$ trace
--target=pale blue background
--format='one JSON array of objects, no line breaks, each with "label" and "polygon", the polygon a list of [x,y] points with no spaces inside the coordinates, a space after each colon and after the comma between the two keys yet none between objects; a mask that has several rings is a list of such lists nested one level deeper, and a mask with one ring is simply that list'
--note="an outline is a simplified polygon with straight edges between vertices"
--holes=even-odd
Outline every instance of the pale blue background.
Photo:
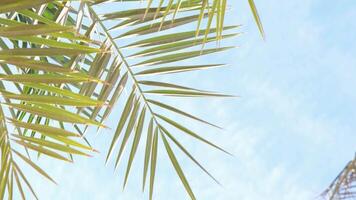
[{"label": "pale blue background", "polygon": [[[267,36],[265,43],[261,40],[248,7],[247,0],[230,0],[228,24],[243,24],[244,35],[232,40],[227,43],[241,47],[207,58],[201,58],[207,62],[224,62],[230,64],[227,68],[209,70],[205,72],[185,74],[174,79],[166,78],[187,85],[192,85],[205,89],[213,89],[239,95],[241,98],[228,100],[216,99],[173,101],[176,105],[226,128],[223,132],[186,120],[185,124],[223,146],[236,156],[229,157],[206,146],[187,139],[183,141],[195,156],[221,181],[223,186],[217,185],[184,157],[179,156],[189,181],[199,200],[298,200],[315,199],[328,185],[354,154],[356,141],[356,94],[355,90],[356,82],[356,28],[355,24],[356,12],[356,2],[352,0],[291,0],[287,1],[273,0],[266,1],[256,0]],[[77,200],[122,200],[147,199],[147,193],[141,194],[142,148],[134,165],[126,190],[122,192],[123,168],[119,168],[118,173],[113,173],[112,165],[104,167],[105,146],[111,138],[112,131],[108,130],[95,135],[90,132],[94,146],[102,152],[91,159],[77,158],[75,165],[41,159],[40,163],[55,178],[59,185],[54,185],[37,175],[30,176],[41,199],[58,200],[70,199]],[[162,149],[159,153],[159,162],[154,199],[161,200],[178,200],[189,199]],[[117,114],[106,123],[113,128]]]}]

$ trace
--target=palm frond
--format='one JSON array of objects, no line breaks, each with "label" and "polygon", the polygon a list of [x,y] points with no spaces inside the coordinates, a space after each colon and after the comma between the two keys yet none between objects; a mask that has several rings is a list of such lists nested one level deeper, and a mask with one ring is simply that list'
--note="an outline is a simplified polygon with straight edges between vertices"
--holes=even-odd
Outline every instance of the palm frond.
[{"label": "palm frond", "polygon": [[[145,8],[139,8],[108,13],[99,14],[94,10],[99,1],[94,4],[86,3],[85,8],[89,14],[83,21],[86,26],[97,26],[97,32],[90,38],[99,38],[104,35],[103,43],[107,46],[106,51],[112,52],[112,58],[104,65],[99,65],[103,70],[111,73],[102,73],[99,79],[105,80],[116,90],[120,91],[124,88],[132,88],[129,97],[121,96],[119,91],[116,96],[106,95],[103,88],[94,89],[85,95],[93,95],[97,90],[98,99],[102,99],[107,102],[111,102],[114,97],[126,101],[108,152],[106,162],[113,159],[116,168],[121,162],[125,149],[129,149],[128,162],[124,179],[124,186],[126,185],[138,146],[141,140],[145,148],[145,155],[143,175],[143,190],[146,183],[146,177],[149,173],[150,198],[153,198],[153,188],[157,158],[158,140],[162,140],[181,181],[191,198],[195,197],[176,159],[173,151],[165,137],[169,137],[188,158],[217,182],[218,182],[188,151],[184,146],[175,139],[174,135],[168,132],[167,125],[192,137],[227,153],[229,153],[184,126],[161,113],[155,113],[156,106],[166,109],[176,114],[207,124],[218,127],[186,112],[155,100],[153,94],[181,97],[231,97],[226,95],[171,83],[153,80],[155,76],[165,74],[208,69],[223,66],[223,64],[214,64],[184,65],[183,61],[206,55],[228,50],[231,47],[217,47],[202,49],[203,45],[236,36],[236,33],[224,34],[222,30],[231,31],[240,26],[228,26],[224,27],[221,23],[222,13],[219,14],[219,24],[214,27],[212,21],[207,28],[197,31],[194,25],[190,31],[178,32],[181,26],[191,27],[193,23],[203,23],[204,18],[209,21],[216,17],[226,2],[218,0],[219,8],[214,9],[210,3],[204,6],[203,2],[198,0],[184,0],[182,1],[159,1],[156,7],[152,4]],[[99,119],[105,114],[116,108],[110,106],[103,109],[99,107],[95,112],[89,111],[92,117]],[[86,71],[91,71],[96,65],[96,59],[86,65]],[[116,78],[111,78],[115,70],[122,71],[117,73]],[[201,18],[200,16],[202,5],[205,7]],[[128,147],[130,138],[133,140],[132,146]],[[145,75],[152,75],[149,80]],[[116,24],[110,28],[109,24]],[[132,54],[128,53],[133,51],[137,52]],[[134,40],[130,39],[134,36]]]},{"label": "palm frond", "polygon": [[[33,194],[34,198],[38,199],[36,194],[25,174],[17,163],[20,160],[26,163],[38,173],[55,183],[53,179],[31,159],[32,152],[52,158],[72,162],[72,155],[90,156],[89,154],[96,151],[82,140],[81,135],[67,126],[74,125],[88,125],[103,126],[102,123],[76,113],[77,108],[99,107],[103,106],[104,102],[78,93],[64,87],[64,85],[82,85],[90,83],[99,84],[105,84],[104,82],[80,69],[77,64],[73,66],[71,60],[82,55],[101,54],[106,53],[86,36],[78,34],[74,26],[58,23],[62,19],[66,17],[65,8],[59,6],[51,1],[38,0],[34,1],[5,1],[0,6],[0,33],[0,94],[1,98],[0,111],[0,151],[1,161],[0,175],[1,179],[0,186],[0,199],[14,199],[13,193],[18,191],[23,199],[28,198],[25,187]],[[54,12],[52,17],[43,17],[50,12]],[[15,133],[10,129],[15,128]],[[54,13],[63,13],[58,15]]]},{"label": "palm frond", "polygon": [[[30,150],[52,158],[72,162],[72,154],[87,156],[94,151],[85,137],[89,124],[101,128],[112,111],[116,110],[115,103],[120,100],[125,101],[107,154],[106,163],[113,158],[115,169],[120,164],[126,148],[129,150],[124,182],[125,187],[140,144],[145,146],[142,188],[149,184],[149,198],[152,199],[156,173],[156,167],[159,163],[158,152],[164,148],[168,155],[172,165],[191,199],[196,199],[194,194],[171,146],[173,144],[209,176],[218,182],[193,156],[184,145],[177,140],[175,134],[178,131],[228,154],[228,152],[163,113],[162,109],[177,115],[219,128],[213,124],[182,110],[155,99],[154,95],[174,97],[232,97],[232,96],[194,88],[175,83],[157,80],[161,75],[207,69],[224,66],[224,64],[201,63],[195,64],[186,64],[202,56],[226,51],[233,47],[221,47],[221,41],[240,35],[234,31],[240,26],[225,26],[225,18],[227,7],[227,0],[148,0],[147,5],[109,13],[97,13],[96,6],[114,2],[123,5],[128,2],[137,4],[142,0],[83,0],[76,4],[71,1],[35,0],[4,0],[0,6],[0,36],[0,65],[2,69],[0,76],[0,95],[4,100],[0,106],[0,143],[1,147],[0,190],[0,200],[6,195],[12,199],[15,183],[21,196],[26,197],[23,186],[27,186],[36,199],[38,199],[25,175],[16,163],[13,156],[27,163],[36,171],[53,182],[53,179],[30,159]],[[262,26],[253,1],[248,0],[260,31],[264,36]],[[13,150],[12,145],[21,145],[26,153]],[[9,134],[8,125],[16,128],[17,134]],[[132,90],[128,95],[122,95],[125,89]],[[159,148],[159,141],[165,145]],[[88,143],[83,145],[81,139]],[[8,89],[16,88],[16,92]]]}]

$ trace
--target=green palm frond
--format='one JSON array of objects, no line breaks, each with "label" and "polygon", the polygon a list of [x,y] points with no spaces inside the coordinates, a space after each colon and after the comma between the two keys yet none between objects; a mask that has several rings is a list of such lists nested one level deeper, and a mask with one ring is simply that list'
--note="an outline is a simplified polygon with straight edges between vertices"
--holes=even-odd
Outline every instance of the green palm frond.
[{"label": "green palm frond", "polygon": [[[202,48],[205,44],[222,40],[239,35],[235,33],[225,34],[223,30],[232,31],[240,26],[227,26],[217,25],[213,27],[212,21],[208,27],[197,31],[195,25],[189,31],[179,31],[182,26],[187,26],[211,20],[217,16],[218,10],[213,8],[211,4],[204,6],[203,2],[198,0],[186,0],[182,1],[159,1],[156,7],[152,4],[147,8],[138,8],[131,10],[124,10],[111,13],[97,14],[94,4],[87,3],[84,7],[89,11],[90,15],[82,21],[89,23],[85,26],[91,26],[93,22],[97,27],[96,37],[104,36],[103,42],[107,47],[107,52],[112,52],[113,56],[105,65],[99,64],[101,70],[109,72],[121,71],[122,76],[116,74],[116,78],[112,78],[113,73],[102,73],[102,80],[107,80],[110,86],[115,86],[116,96],[103,96],[106,85],[102,88],[90,90],[87,96],[94,95],[98,90],[98,99],[108,102],[115,101],[119,98],[126,101],[116,128],[107,156],[106,162],[112,159],[116,168],[121,162],[125,149],[128,149],[128,162],[124,178],[124,188],[128,180],[130,171],[135,158],[137,148],[140,142],[145,144],[145,154],[142,189],[146,186],[146,177],[150,168],[149,195],[151,200],[153,196],[153,188],[156,165],[160,161],[157,157],[157,140],[163,140],[168,154],[171,159],[172,164],[188,193],[194,199],[194,195],[175,157],[177,152],[173,152],[168,140],[172,141],[180,150],[200,168],[217,182],[215,178],[193,157],[183,145],[176,140],[174,135],[168,130],[168,126],[191,137],[227,153],[226,151],[202,137],[188,128],[161,113],[156,113],[162,108],[177,114],[209,125],[216,126],[186,112],[154,99],[152,95],[160,95],[180,97],[229,97],[231,96],[184,86],[174,83],[155,81],[153,76],[160,74],[188,72],[194,70],[203,70],[223,66],[223,64],[203,64],[188,66],[182,62],[194,58],[227,50],[232,47],[224,47]],[[105,114],[116,108],[110,107],[89,110],[89,115],[94,119],[103,120],[102,116],[108,116]],[[97,70],[98,61],[95,57],[87,66],[86,71]],[[120,95],[124,87],[132,90],[128,98]],[[206,7],[203,11],[203,17],[199,18],[202,6]],[[131,139],[133,140],[132,147],[128,146]],[[106,24],[114,24],[111,28]],[[219,5],[226,3],[222,0]],[[137,52],[132,54],[128,53],[133,51]],[[117,45],[123,42],[125,45]],[[149,79],[147,75],[152,75]]]},{"label": "green palm frond", "polygon": [[[73,84],[82,85],[90,83],[101,84],[106,83],[83,71],[71,62],[74,58],[86,55],[95,55],[104,53],[102,49],[85,35],[78,34],[74,26],[62,23],[56,23],[56,19],[66,17],[55,13],[63,13],[64,8],[53,3],[45,4],[53,1],[5,1],[0,4],[0,12],[4,12],[0,16],[0,92],[1,100],[0,109],[1,131],[0,136],[1,164],[0,175],[1,179],[0,188],[0,199],[6,198],[13,199],[13,193],[17,191],[23,199],[28,198],[25,190],[26,186],[37,200],[37,196],[25,174],[17,163],[20,160],[27,164],[40,174],[51,181],[55,182],[50,176],[33,161],[31,152],[48,157],[65,161],[72,162],[72,155],[90,156],[90,153],[97,151],[85,143],[78,131],[70,129],[69,125],[84,126],[88,125],[103,126],[102,123],[76,113],[77,108],[98,107],[104,106],[104,102],[92,98],[73,91],[63,86]],[[53,18],[47,18],[52,10]]]},{"label": "green palm frond", "polygon": [[[121,110],[105,162],[112,160],[117,168],[128,149],[128,159],[124,179],[123,188],[126,185],[140,145],[144,145],[144,153],[142,189],[148,184],[149,188],[149,198],[152,199],[157,165],[163,161],[158,158],[158,151],[163,149],[167,154],[172,165],[191,199],[196,198],[176,157],[173,145],[210,177],[218,183],[211,173],[199,163],[182,143],[176,139],[176,133],[181,133],[228,154],[228,152],[163,113],[162,110],[214,127],[221,128],[213,124],[155,98],[155,96],[184,97],[232,97],[232,96],[162,81],[159,76],[169,74],[211,69],[215,67],[223,67],[224,63],[203,63],[191,64],[196,58],[229,50],[234,47],[221,47],[221,41],[239,35],[236,31],[240,26],[224,26],[228,0],[148,0],[147,4],[136,8],[108,13],[97,13],[95,7],[114,2],[121,5],[141,2],[141,0],[86,0],[76,1],[32,0],[4,0],[0,6],[0,95],[2,99],[0,107],[0,129],[1,165],[0,200],[6,196],[12,200],[15,185],[22,198],[26,198],[23,187],[27,186],[37,200],[36,195],[25,175],[17,164],[16,159],[22,160],[43,176],[54,182],[52,178],[34,162],[30,156],[32,151],[37,152],[37,156],[42,155],[61,160],[72,162],[72,155],[90,156],[90,152],[95,152],[85,137],[89,124],[102,128],[105,121],[113,111]],[[264,35],[254,2],[249,0],[250,5],[261,34]],[[122,110],[114,107],[119,100],[124,101]],[[23,151],[15,150],[12,146],[23,146]],[[16,133],[10,132],[8,127],[15,127]],[[125,89],[130,90],[129,95],[122,95]],[[163,147],[159,146],[159,141],[163,142]]]}]

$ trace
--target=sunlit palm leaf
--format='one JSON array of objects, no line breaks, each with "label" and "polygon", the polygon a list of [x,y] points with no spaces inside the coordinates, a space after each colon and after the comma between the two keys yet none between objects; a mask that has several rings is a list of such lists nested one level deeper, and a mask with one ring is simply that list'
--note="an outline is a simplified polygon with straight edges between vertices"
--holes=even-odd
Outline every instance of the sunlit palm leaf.
[{"label": "sunlit palm leaf", "polygon": [[254,18],[259,30],[261,35],[264,40],[265,38],[265,34],[263,26],[259,15],[257,9],[255,5],[254,0],[248,0],[251,10],[253,14]]},{"label": "sunlit palm leaf", "polygon": [[[105,161],[114,156],[116,169],[129,143],[129,139],[133,137],[133,141],[128,158],[124,182],[125,187],[140,141],[145,147],[145,154],[143,170],[143,190],[146,183],[146,178],[149,173],[149,198],[152,199],[158,158],[159,140],[163,141],[167,153],[178,175],[191,198],[195,197],[169,143],[171,140],[190,159],[200,168],[216,181],[212,176],[186,149],[175,137],[175,133],[167,130],[163,125],[168,124],[177,130],[223,151],[227,152],[171,118],[155,110],[158,107],[209,125],[216,126],[185,111],[153,99],[149,95],[155,94],[168,96],[189,97],[231,97],[223,94],[201,90],[179,84],[149,79],[147,75],[160,75],[221,67],[224,64],[185,64],[198,57],[227,50],[230,47],[203,48],[210,43],[215,42],[220,45],[220,41],[238,35],[234,33],[223,34],[223,31],[231,31],[239,26],[225,26],[224,22],[228,0],[148,0],[147,4],[135,9],[98,14],[94,7],[111,2],[117,2],[124,6],[126,2],[140,2],[140,0],[86,0],[74,5],[69,1],[36,0],[32,1],[18,0],[14,1],[6,0],[0,6],[0,12],[6,13],[0,17],[0,65],[4,72],[0,77],[1,95],[5,100],[0,107],[8,109],[11,114],[7,123],[4,114],[1,115],[3,124],[0,128],[5,130],[0,138],[1,152],[1,166],[0,175],[7,179],[0,182],[0,194],[4,196],[5,190],[12,197],[14,182],[22,196],[26,196],[21,184],[25,182],[35,197],[37,198],[27,179],[10,156],[11,152],[10,144],[19,144],[25,147],[26,152],[30,149],[51,157],[72,162],[71,154],[88,155],[85,151],[96,151],[89,146],[82,144],[77,136],[86,134],[89,125],[104,127],[103,123],[112,111],[118,109],[113,106],[120,100],[125,102]],[[29,164],[38,172],[48,178],[42,170],[20,152],[14,153]],[[260,31],[264,33],[253,1],[249,1]],[[14,125],[19,133],[14,136],[8,134],[6,124]],[[8,84],[14,85],[17,91],[7,91]],[[122,95],[124,90],[133,88],[128,96]],[[66,130],[68,125],[74,125],[74,129]],[[183,27],[188,27],[188,31],[179,31]],[[114,151],[116,146],[120,146],[118,152]],[[128,52],[128,47],[135,52]],[[52,123],[59,123],[57,127]]]},{"label": "sunlit palm leaf", "polygon": [[[159,1],[158,7],[140,8],[99,15],[90,4],[86,5],[90,13],[89,20],[97,23],[99,30],[97,34],[102,34],[106,35],[105,43],[111,48],[106,51],[112,51],[118,56],[106,65],[106,71],[113,72],[114,63],[120,63],[120,68],[130,82],[126,87],[135,86],[128,98],[120,97],[126,101],[107,155],[107,162],[115,153],[115,146],[120,145],[115,160],[115,169],[119,164],[129,139],[133,135],[133,143],[129,155],[129,159],[124,180],[124,186],[126,185],[133,160],[142,134],[147,134],[145,145],[145,157],[143,175],[143,189],[150,164],[150,186],[149,197],[153,198],[153,188],[157,157],[158,134],[163,128],[162,121],[166,122],[179,130],[227,153],[227,152],[187,128],[163,115],[154,112],[152,105],[157,105],[180,115],[211,125],[213,125],[186,112],[147,98],[151,94],[187,97],[204,97],[208,96],[219,97],[230,97],[230,95],[225,95],[184,86],[174,83],[170,83],[145,79],[144,75],[151,75],[173,73],[196,70],[200,70],[223,66],[222,64],[206,64],[187,66],[161,66],[165,64],[178,62],[230,49],[227,47],[217,47],[209,49],[198,48],[203,44],[229,38],[238,34],[222,34],[222,30],[231,30],[239,26],[230,26],[224,27],[222,22],[224,13],[220,13],[219,26],[213,28],[213,22],[205,29],[174,33],[164,32],[175,30],[181,26],[199,21],[201,1]],[[211,4],[205,6],[201,19],[207,18],[211,21],[219,10],[211,10]],[[183,146],[172,135],[172,139],[191,160],[212,177]],[[192,191],[180,168],[174,165],[188,193],[194,198]],[[151,118],[147,130],[144,125],[145,120],[139,117],[141,112]],[[126,56],[125,48],[137,49],[136,53]],[[107,28],[106,21],[113,21],[118,24],[111,28]],[[165,145],[173,163],[176,162],[173,152],[169,151],[169,147]],[[106,77],[107,81],[118,88],[123,86],[116,84],[113,79]],[[121,47],[115,42],[118,40],[131,42]],[[137,41],[137,37],[133,41],[127,36],[134,36],[146,37]],[[133,63],[128,59],[142,57],[141,61]],[[184,16],[171,18],[179,12],[184,12]],[[88,64],[88,71],[92,70],[94,61]],[[140,102],[147,110],[143,111],[139,106]],[[157,31],[163,32],[157,37]],[[119,137],[123,138],[118,145]],[[145,66],[153,66],[147,70]],[[124,27],[132,28],[125,31]],[[219,37],[209,35],[214,34],[219,35]],[[102,98],[103,92],[97,98]],[[119,76],[116,80],[124,79]],[[220,4],[227,3],[221,0]],[[220,5],[221,9],[226,5]],[[110,107],[106,111],[114,109]],[[120,35],[115,37],[112,35]]]},{"label": "sunlit palm leaf", "polygon": [[[37,197],[29,181],[16,162],[19,159],[30,165],[35,171],[54,182],[54,180],[29,157],[31,151],[61,160],[72,162],[72,154],[88,156],[87,151],[96,151],[87,145],[83,144],[78,133],[63,129],[64,122],[102,126],[99,122],[87,118],[75,113],[74,107],[96,107],[101,106],[105,103],[64,88],[62,84],[74,84],[93,83],[102,85],[103,81],[88,75],[79,68],[70,66],[71,57],[94,53],[103,52],[90,39],[75,32],[74,27],[61,24],[54,18],[44,17],[37,13],[46,12],[48,7],[55,7],[62,15],[56,18],[65,18],[66,12],[62,12],[64,8],[55,4],[41,5],[53,1],[25,1],[21,0],[11,1],[1,1],[0,12],[19,11],[27,16],[16,13],[5,13],[0,16],[0,64],[2,71],[0,78],[0,95],[4,101],[0,106],[0,120],[1,124],[0,145],[1,166],[0,171],[0,199],[6,197],[10,199],[15,198],[13,194],[17,190],[23,199],[28,198],[24,186],[28,188],[37,200]],[[44,9],[40,12],[34,12],[33,6],[39,6]],[[15,150],[14,146],[19,145],[24,147],[25,151]],[[10,136],[8,128],[15,127],[16,132]],[[35,21],[46,21],[46,24],[39,24]],[[55,126],[55,122],[60,123],[60,127]],[[4,120],[6,115],[9,120]],[[29,8],[31,10],[21,10]],[[63,61],[58,64],[58,60]],[[71,158],[68,158],[69,153]]]}]

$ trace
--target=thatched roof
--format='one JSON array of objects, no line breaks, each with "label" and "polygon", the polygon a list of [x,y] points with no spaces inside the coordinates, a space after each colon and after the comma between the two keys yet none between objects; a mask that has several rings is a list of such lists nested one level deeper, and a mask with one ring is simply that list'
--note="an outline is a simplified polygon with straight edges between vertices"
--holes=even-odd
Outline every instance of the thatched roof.
[{"label": "thatched roof", "polygon": [[349,162],[330,185],[322,194],[323,197],[329,200],[356,200],[356,155],[355,153],[355,158]]}]

